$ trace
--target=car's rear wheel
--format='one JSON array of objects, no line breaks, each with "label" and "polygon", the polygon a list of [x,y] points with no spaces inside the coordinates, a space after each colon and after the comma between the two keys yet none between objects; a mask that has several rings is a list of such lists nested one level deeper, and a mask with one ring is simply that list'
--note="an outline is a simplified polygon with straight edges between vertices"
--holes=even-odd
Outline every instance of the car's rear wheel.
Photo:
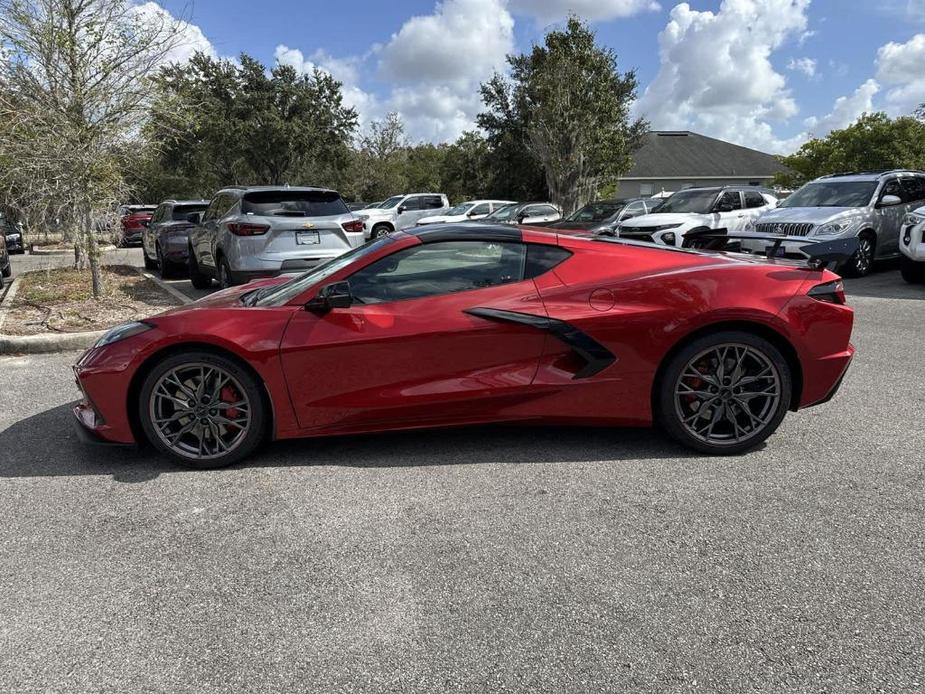
[{"label": "car's rear wheel", "polygon": [[188,250],[188,271],[191,283],[195,289],[208,289],[211,285],[211,277],[201,271],[191,244]]},{"label": "car's rear wheel", "polygon": [[236,285],[234,277],[227,261],[224,257],[220,257],[218,264],[218,283],[222,289],[225,289]]},{"label": "car's rear wheel", "polygon": [[876,237],[870,232],[862,232],[859,238],[859,245],[857,250],[853,256],[846,262],[842,269],[843,273],[851,277],[863,277],[867,275],[871,272],[875,258],[876,246]]},{"label": "car's rear wheel", "polygon": [[138,406],[141,424],[148,439],[160,450],[186,466],[198,468],[215,468],[230,465],[248,456],[261,442],[265,429],[265,409],[260,385],[250,373],[231,359],[207,352],[195,351],[167,358],[155,366],[146,378],[141,389]]},{"label": "car's rear wheel", "polygon": [[786,359],[772,343],[756,335],[738,331],[724,331],[695,339],[679,350],[666,366],[660,379],[656,405],[658,422],[677,441],[696,450],[713,455],[730,455],[745,452],[762,442],[776,430],[790,406],[792,391],[792,376]]},{"label": "car's rear wheel", "polygon": [[925,262],[916,262],[904,255],[900,259],[900,269],[902,277],[907,283],[916,284],[925,283]]},{"label": "car's rear wheel", "polygon": [[392,232],[392,227],[387,224],[382,223],[374,226],[372,230],[372,238],[379,238],[387,235]]}]

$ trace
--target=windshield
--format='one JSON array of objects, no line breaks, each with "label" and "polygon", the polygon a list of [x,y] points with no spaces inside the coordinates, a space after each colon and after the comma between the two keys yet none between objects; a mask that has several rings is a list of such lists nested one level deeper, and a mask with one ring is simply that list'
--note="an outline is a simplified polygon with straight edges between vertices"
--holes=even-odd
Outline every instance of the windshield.
[{"label": "windshield", "polygon": [[650,212],[655,213],[686,213],[707,214],[713,211],[713,204],[717,194],[717,190],[692,190],[690,191],[682,191],[672,194]]},{"label": "windshield", "polygon": [[868,205],[877,187],[877,181],[826,181],[806,184],[779,204],[783,208],[806,207],[862,207]]},{"label": "windshield", "polygon": [[394,242],[390,236],[383,236],[332,259],[282,284],[258,290],[254,298],[250,298],[249,305],[264,306],[281,306],[287,303],[311,286],[322,281],[357,260]]},{"label": "windshield", "polygon": [[303,191],[282,189],[284,190],[257,191],[246,193],[242,202],[242,212],[247,215],[268,216],[315,217],[342,215],[350,212],[338,193],[331,191]]},{"label": "windshield", "polygon": [[506,221],[514,218],[519,206],[520,205],[513,204],[502,207],[485,217],[483,221]]},{"label": "windshield", "polygon": [[447,212],[443,213],[447,216],[456,215],[463,215],[467,213],[474,205],[474,203],[463,203],[451,208]]},{"label": "windshield", "polygon": [[184,205],[177,205],[173,208],[172,215],[172,219],[175,221],[186,221],[188,215],[197,212],[202,212],[206,210],[209,204],[186,204]]},{"label": "windshield", "polygon": [[389,198],[377,206],[380,209],[390,209],[394,207],[400,203],[406,196],[394,196]]},{"label": "windshield", "polygon": [[566,219],[566,221],[581,222],[602,222],[616,215],[625,205],[625,203],[592,203],[578,210]]}]

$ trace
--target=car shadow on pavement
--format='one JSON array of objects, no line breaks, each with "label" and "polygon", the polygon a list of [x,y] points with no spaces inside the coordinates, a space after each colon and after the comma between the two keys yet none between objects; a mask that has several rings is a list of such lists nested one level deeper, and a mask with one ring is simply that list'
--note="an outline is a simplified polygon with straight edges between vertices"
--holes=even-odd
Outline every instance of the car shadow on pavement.
[{"label": "car shadow on pavement", "polygon": [[[624,429],[501,425],[280,441],[267,444],[238,467],[338,466],[377,468],[496,463],[506,464],[569,463],[622,460],[655,460],[695,456],[653,429]],[[71,405],[63,405],[19,421],[0,433],[0,478],[56,476],[109,475],[116,481],[134,483],[151,480],[163,473],[185,472],[189,470],[170,461],[150,447],[89,445],[81,442],[72,427]]]},{"label": "car shadow on pavement", "polygon": [[898,260],[879,261],[871,274],[862,278],[848,278],[844,280],[846,293],[850,304],[851,297],[866,297],[873,298],[925,300],[925,284],[909,284],[903,279],[898,270],[899,264]]}]

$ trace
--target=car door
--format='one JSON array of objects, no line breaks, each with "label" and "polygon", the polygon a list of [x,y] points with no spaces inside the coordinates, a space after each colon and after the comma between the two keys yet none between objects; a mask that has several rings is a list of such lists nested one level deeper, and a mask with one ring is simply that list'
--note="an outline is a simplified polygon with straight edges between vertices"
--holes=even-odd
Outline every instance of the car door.
[{"label": "car door", "polygon": [[281,344],[282,363],[300,426],[306,429],[388,428],[451,420],[484,421],[524,398],[535,376],[545,339],[543,332],[522,324],[487,319],[466,311],[483,308],[547,316],[534,282],[523,276],[525,245],[519,242],[477,241],[447,241],[406,247],[371,264],[347,278],[354,304],[319,315],[306,310],[298,312],[289,324]]},{"label": "car door", "polygon": [[731,232],[739,231],[743,229],[747,221],[746,215],[743,209],[742,197],[740,191],[724,191],[717,200],[715,209],[717,210],[718,219],[717,224],[714,228],[724,228]]},{"label": "car door", "polygon": [[[875,212],[878,220],[878,235],[876,253],[876,258],[895,255],[899,253],[899,234],[903,219],[910,207],[907,201],[906,192],[899,178],[890,178],[883,185],[880,192]],[[900,205],[881,206],[884,198],[889,195],[897,196],[903,201]]]},{"label": "car door", "polygon": [[744,224],[738,228],[743,231],[746,225],[751,221],[755,220],[764,212],[769,208],[767,200],[757,191],[743,191],[744,205]]},{"label": "car door", "polygon": [[417,220],[423,217],[422,196],[411,195],[407,197],[403,202],[398,205],[396,223],[396,228],[400,230],[414,226]]},{"label": "car door", "polygon": [[147,226],[142,233],[143,252],[151,259],[156,258],[156,240],[160,228],[160,224],[166,217],[171,206],[162,203],[155,211]]}]

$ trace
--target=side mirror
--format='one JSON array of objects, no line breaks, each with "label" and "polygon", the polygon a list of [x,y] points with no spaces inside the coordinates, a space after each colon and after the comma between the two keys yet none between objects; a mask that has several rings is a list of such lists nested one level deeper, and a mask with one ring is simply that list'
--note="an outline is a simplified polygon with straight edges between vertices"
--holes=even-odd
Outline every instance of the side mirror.
[{"label": "side mirror", "polygon": [[398,207],[397,212],[398,214],[402,214],[403,213],[407,210],[406,206],[402,205]]},{"label": "side mirror", "polygon": [[895,195],[888,195],[883,196],[877,206],[880,207],[886,207],[898,205],[902,204],[901,198]]},{"label": "side mirror", "polygon": [[305,304],[305,309],[314,313],[321,315],[325,314],[336,308],[349,308],[353,302],[349,282],[345,281],[341,281],[327,285],[321,288],[316,295]]},{"label": "side mirror", "polygon": [[518,223],[523,223],[527,216],[525,213],[521,213],[517,215],[517,219]]},{"label": "side mirror", "polygon": [[195,212],[187,215],[187,220],[193,224],[198,224],[201,222],[203,214],[202,212]]},{"label": "side mirror", "polygon": [[473,211],[470,211],[467,215],[467,217],[471,218],[478,215]]}]

